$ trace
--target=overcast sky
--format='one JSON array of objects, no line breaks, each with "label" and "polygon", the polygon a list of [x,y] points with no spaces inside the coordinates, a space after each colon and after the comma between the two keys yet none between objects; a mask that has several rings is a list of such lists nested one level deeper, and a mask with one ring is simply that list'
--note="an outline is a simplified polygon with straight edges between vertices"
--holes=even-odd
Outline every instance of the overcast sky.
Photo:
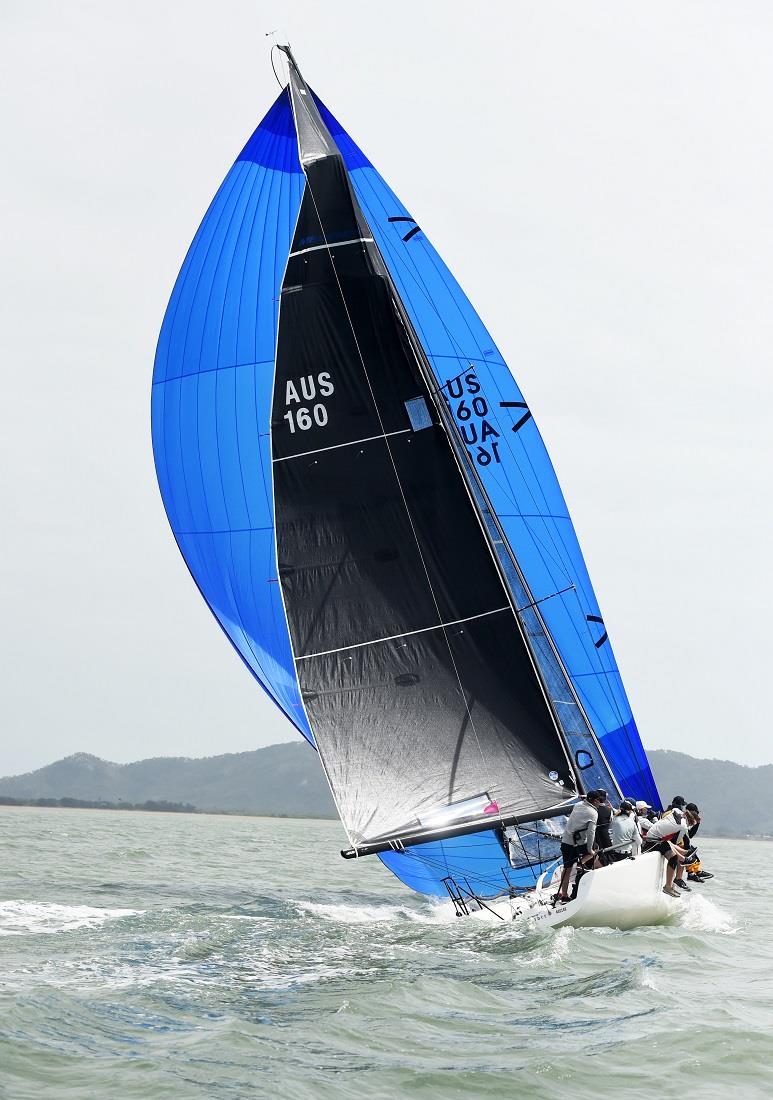
[{"label": "overcast sky", "polygon": [[773,277],[773,6],[768,2],[610,2],[354,3],[157,0],[129,4],[4,0],[2,8],[2,391],[0,414],[1,620],[0,775],[28,770],[79,750],[124,762],[152,755],[202,755],[250,749],[297,736],[249,675],[200,598],[174,545],[155,482],[148,426],[154,345],[172,285],[199,220],[236,154],[277,93],[264,32],[283,29],[307,78],[393,186],[457,275],[510,362],[546,439],[572,512],[645,745],[756,764],[773,762],[766,690],[770,674]]}]

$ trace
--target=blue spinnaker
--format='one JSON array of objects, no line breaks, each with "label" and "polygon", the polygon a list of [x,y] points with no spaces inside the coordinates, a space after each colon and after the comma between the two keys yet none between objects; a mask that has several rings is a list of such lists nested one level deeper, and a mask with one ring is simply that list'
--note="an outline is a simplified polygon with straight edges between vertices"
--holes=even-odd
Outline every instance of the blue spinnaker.
[{"label": "blue spinnaker", "polygon": [[274,373],[279,291],[304,186],[289,96],[283,91],[238,157],[209,207],[182,266],[163,322],[155,362],[152,405],[153,448],[162,497],[178,546],[206,602],[252,673],[298,730],[312,742],[300,698],[277,578],[269,424]]},{"label": "blue spinnaker", "polygon": [[533,887],[541,872],[548,866],[547,862],[516,869],[510,867],[500,840],[491,829],[482,832],[459,836],[450,840],[432,842],[407,848],[404,853],[388,852],[380,857],[387,867],[408,886],[418,892],[441,897],[448,897],[443,880],[450,877],[458,884],[467,885],[471,892],[480,897],[495,897],[509,887],[515,890],[526,890]]},{"label": "blue spinnaker", "polygon": [[[207,211],[182,267],[163,322],[154,369],[152,412],[153,447],[162,497],[178,546],[206,602],[254,676],[303,736],[314,744],[300,698],[277,573],[270,432],[280,290],[304,188],[289,94],[283,91],[242,151]],[[423,232],[357,146],[318,100],[322,115],[345,160],[355,193],[502,527],[576,693],[623,793],[659,806],[659,799],[563,496],[531,412],[490,335]],[[541,868],[510,870],[497,833],[488,830],[381,856],[388,867],[413,889],[432,894],[444,894],[443,877],[467,878],[476,893],[491,896],[506,886],[527,887]]]}]

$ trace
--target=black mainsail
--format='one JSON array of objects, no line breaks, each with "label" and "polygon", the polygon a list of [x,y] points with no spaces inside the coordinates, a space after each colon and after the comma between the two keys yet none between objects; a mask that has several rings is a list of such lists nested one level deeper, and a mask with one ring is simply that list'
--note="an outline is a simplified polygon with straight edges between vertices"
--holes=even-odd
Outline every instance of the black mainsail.
[{"label": "black mainsail", "polygon": [[462,821],[536,817],[570,799],[577,785],[478,508],[441,413],[440,396],[427,382],[381,256],[351,188],[342,159],[291,60],[291,90],[306,184],[282,287],[272,419],[273,468],[278,570],[297,674],[308,719],[343,822],[354,846],[430,835]]}]

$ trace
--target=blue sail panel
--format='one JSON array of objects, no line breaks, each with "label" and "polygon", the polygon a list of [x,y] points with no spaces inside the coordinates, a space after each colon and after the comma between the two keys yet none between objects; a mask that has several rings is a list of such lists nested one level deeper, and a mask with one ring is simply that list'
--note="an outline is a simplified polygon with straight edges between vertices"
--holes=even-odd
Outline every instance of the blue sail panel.
[{"label": "blue sail panel", "polygon": [[408,211],[323,104],[317,101],[324,119],[347,164],[357,197],[472,457],[488,495],[566,669],[611,768],[625,795],[660,805],[659,798],[561,489],[531,411],[494,341],[450,272]]},{"label": "blue sail panel", "polygon": [[155,462],[162,497],[178,546],[206,602],[254,676],[301,733],[313,743],[301,702],[277,576],[269,430],[274,371],[279,293],[304,186],[289,96],[282,92],[241,152],[213,200],[190,247],[171,296],[159,338],[153,377],[152,431]]},{"label": "blue sail panel", "polygon": [[538,877],[548,866],[547,862],[516,869],[510,867],[502,845],[492,829],[447,840],[431,842],[406,848],[404,852],[389,852],[381,855],[382,861],[400,880],[415,891],[444,898],[449,897],[443,880],[449,877],[463,887],[467,884],[471,892],[482,897],[495,897],[511,887],[517,890],[533,888]]}]

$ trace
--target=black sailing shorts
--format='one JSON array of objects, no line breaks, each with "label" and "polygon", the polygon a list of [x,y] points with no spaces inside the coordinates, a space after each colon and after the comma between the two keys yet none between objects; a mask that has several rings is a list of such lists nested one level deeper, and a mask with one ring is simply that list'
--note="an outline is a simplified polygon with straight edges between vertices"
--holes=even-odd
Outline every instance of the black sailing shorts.
[{"label": "black sailing shorts", "polygon": [[565,867],[572,866],[580,860],[587,852],[586,845],[579,846],[568,844],[561,842],[561,852],[563,859],[563,863]]},{"label": "black sailing shorts", "polygon": [[677,857],[672,854],[668,841],[664,840],[659,843],[654,842],[648,843],[645,838],[642,849],[643,854],[649,852],[656,851],[665,857],[669,867],[676,867],[678,863]]}]

